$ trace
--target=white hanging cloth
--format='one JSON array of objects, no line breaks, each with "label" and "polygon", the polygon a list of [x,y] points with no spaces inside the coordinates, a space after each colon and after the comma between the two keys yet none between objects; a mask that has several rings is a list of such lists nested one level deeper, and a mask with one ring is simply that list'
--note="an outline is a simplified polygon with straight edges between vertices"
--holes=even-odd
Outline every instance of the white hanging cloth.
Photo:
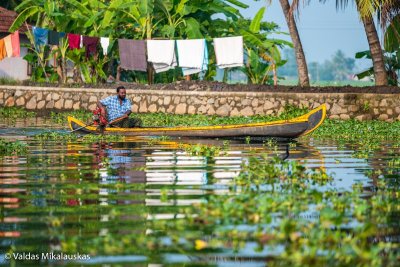
[{"label": "white hanging cloth", "polygon": [[106,37],[101,37],[100,41],[103,51],[103,55],[107,55],[108,51],[108,48],[110,43],[110,39]]},{"label": "white hanging cloth", "polygon": [[167,71],[177,66],[177,63],[175,51],[175,40],[147,40],[147,46],[148,62],[152,63],[156,73]]},{"label": "white hanging cloth", "polygon": [[179,66],[181,67],[184,75],[189,75],[201,72],[202,71],[207,70],[208,64],[208,52],[205,39],[194,39],[192,40],[177,40],[177,46]]},{"label": "white hanging cloth", "polygon": [[239,37],[234,37],[214,38],[214,46],[216,57],[217,66],[220,68],[237,67],[244,66],[243,40],[243,36],[237,36]]}]

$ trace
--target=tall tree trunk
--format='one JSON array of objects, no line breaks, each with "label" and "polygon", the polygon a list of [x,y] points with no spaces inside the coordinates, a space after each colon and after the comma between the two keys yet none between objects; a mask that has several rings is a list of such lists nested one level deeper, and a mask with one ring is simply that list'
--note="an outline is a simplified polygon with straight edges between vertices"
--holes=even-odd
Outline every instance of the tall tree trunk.
[{"label": "tall tree trunk", "polygon": [[386,71],[385,66],[383,54],[374,22],[372,17],[362,19],[367,37],[368,42],[370,49],[373,65],[375,80],[375,85],[377,86],[388,85],[388,80]]},{"label": "tall tree trunk", "polygon": [[294,17],[294,16],[290,9],[290,5],[288,0],[279,0],[288,26],[290,35],[293,43],[295,52],[298,71],[299,81],[299,85],[303,87],[304,86],[310,86],[308,74],[308,70],[306,61],[300,38]]}]

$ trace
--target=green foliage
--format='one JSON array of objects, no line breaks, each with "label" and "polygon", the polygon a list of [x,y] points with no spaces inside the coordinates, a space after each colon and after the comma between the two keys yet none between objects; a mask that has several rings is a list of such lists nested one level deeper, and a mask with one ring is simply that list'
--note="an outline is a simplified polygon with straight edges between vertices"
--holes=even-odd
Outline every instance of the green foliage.
[{"label": "green foliage", "polygon": [[211,146],[199,144],[194,144],[196,145],[183,145],[182,147],[185,151],[187,153],[192,156],[198,156],[211,157],[218,156],[222,154],[223,148],[218,146]]},{"label": "green foliage", "polygon": [[61,112],[56,112],[52,111],[50,114],[50,117],[53,122],[61,124],[66,122],[68,116],[71,116],[85,122],[92,120],[93,113],[89,112],[85,110],[73,110],[75,111]]},{"label": "green foliage", "polygon": [[0,77],[0,85],[17,85],[21,84],[21,81],[13,79],[14,78],[10,78]]},{"label": "green foliage", "polygon": [[[391,52],[389,52],[383,51],[386,73],[387,71],[389,85],[392,85],[397,86],[399,83],[399,78],[397,73],[400,71],[400,50],[397,51]],[[355,75],[360,79],[362,79],[366,77],[372,77],[374,74],[373,66],[368,69],[360,73],[359,73]],[[371,54],[369,50],[366,51],[356,52],[356,58],[363,58],[372,59]]]},{"label": "green foliage", "polygon": [[396,140],[398,135],[400,134],[400,122],[398,121],[390,123],[382,121],[372,120],[374,121],[340,120],[325,120],[325,122],[315,131],[311,134],[316,138],[323,139],[335,140],[339,142],[339,144],[351,144],[352,147],[357,148],[353,156],[357,158],[369,158],[371,154],[375,152],[381,148],[381,143],[388,140]]},{"label": "green foliage", "polygon": [[0,107],[0,116],[1,118],[12,119],[29,118],[37,116],[36,115],[36,113],[32,111],[27,111],[26,109],[19,107]]},{"label": "green foliage", "polygon": [[96,135],[90,134],[82,136],[78,135],[74,133],[63,133],[52,131],[48,131],[50,132],[44,132],[33,136],[34,139],[41,142],[42,143],[44,143],[48,141],[55,141],[64,143],[71,142],[96,143],[94,142],[114,142],[121,141],[125,138],[123,136],[113,135]]},{"label": "green foliage", "polygon": [[2,138],[0,138],[0,156],[6,156],[17,155],[26,154],[27,152],[27,146],[26,144],[19,141],[9,141],[5,140]]},{"label": "green foliage", "polygon": [[[24,0],[16,9],[20,14],[11,27],[12,31],[20,27],[25,21],[30,20],[37,26],[51,29],[61,32],[72,32],[92,36],[109,36],[111,40],[109,51],[112,52],[106,57],[99,53],[94,59],[86,60],[79,50],[67,51],[66,46],[62,46],[50,53],[44,49],[32,50],[31,60],[36,62],[33,78],[37,81],[47,80],[67,82],[66,60],[71,60],[75,64],[74,82],[96,83],[105,80],[116,68],[114,62],[118,59],[117,38],[137,39],[150,39],[159,38],[182,39],[204,38],[208,41],[217,36],[229,36],[244,35],[246,47],[255,51],[261,62],[266,60],[276,65],[281,64],[278,47],[291,44],[285,41],[267,38],[267,32],[277,28],[275,24],[261,22],[265,8],[261,9],[252,21],[242,19],[238,8],[245,8],[249,6],[237,0],[209,0],[192,1],[182,0],[174,1],[152,0],[141,1],[133,0],[128,1],[114,0],[110,1],[94,0],[78,1],[74,0],[58,1],[42,0],[36,1]],[[155,74],[155,81],[169,82],[182,79],[181,71],[166,73]],[[210,53],[210,65],[203,79],[212,80],[215,76],[215,57],[214,53]],[[134,81],[143,82],[147,76],[140,72],[124,71],[130,74],[125,74],[121,77]],[[58,73],[46,68],[46,55],[56,56],[58,66]],[[265,77],[271,69],[262,68],[254,68],[251,72],[262,72],[253,74],[260,77],[255,82],[263,82],[268,81]],[[83,74],[84,81],[79,80]],[[228,19],[220,19],[221,15]]]}]

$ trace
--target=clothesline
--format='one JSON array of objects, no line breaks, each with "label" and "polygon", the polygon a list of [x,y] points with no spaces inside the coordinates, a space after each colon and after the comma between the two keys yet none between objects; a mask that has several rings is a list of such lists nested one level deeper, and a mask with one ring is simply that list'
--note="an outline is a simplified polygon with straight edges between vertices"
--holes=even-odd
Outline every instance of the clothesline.
[{"label": "clothesline", "polygon": [[[152,65],[156,73],[166,71],[174,68],[178,66],[182,68],[183,75],[189,75],[201,72],[207,70],[209,59],[207,44],[205,39],[178,40],[162,40],[158,39],[146,40],[118,39],[119,54],[121,67],[126,70],[147,71],[149,63]],[[43,45],[59,45],[60,39],[66,37],[69,49],[77,49],[85,47],[86,55],[87,58],[96,53],[99,42],[105,55],[107,55],[110,43],[110,38],[106,37],[91,37],[78,34],[68,33],[62,33],[38,27],[33,27],[33,32],[35,47],[38,48]],[[243,66],[244,57],[243,54],[243,36],[214,38],[214,47],[217,67],[223,68]],[[0,53],[1,51],[1,42],[0,44]]]}]

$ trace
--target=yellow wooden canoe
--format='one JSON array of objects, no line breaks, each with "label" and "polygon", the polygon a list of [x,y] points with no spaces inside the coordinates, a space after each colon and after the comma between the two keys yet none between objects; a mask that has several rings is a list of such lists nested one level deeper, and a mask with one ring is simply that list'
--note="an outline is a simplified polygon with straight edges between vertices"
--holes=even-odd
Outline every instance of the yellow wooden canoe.
[{"label": "yellow wooden canoe", "polygon": [[[311,133],[314,130],[321,125],[326,115],[326,106],[324,104],[304,115],[293,119],[268,122],[263,122],[243,124],[189,127],[185,126],[173,127],[151,127],[129,128],[122,128],[108,127],[101,133],[106,134],[114,134],[130,136],[169,136],[192,137],[211,137],[215,138],[220,137],[266,137],[289,138],[294,138]],[[68,123],[71,130],[79,133],[86,134],[90,133],[95,134],[99,134],[97,126],[88,126],[83,122],[72,117],[68,117]]]}]

